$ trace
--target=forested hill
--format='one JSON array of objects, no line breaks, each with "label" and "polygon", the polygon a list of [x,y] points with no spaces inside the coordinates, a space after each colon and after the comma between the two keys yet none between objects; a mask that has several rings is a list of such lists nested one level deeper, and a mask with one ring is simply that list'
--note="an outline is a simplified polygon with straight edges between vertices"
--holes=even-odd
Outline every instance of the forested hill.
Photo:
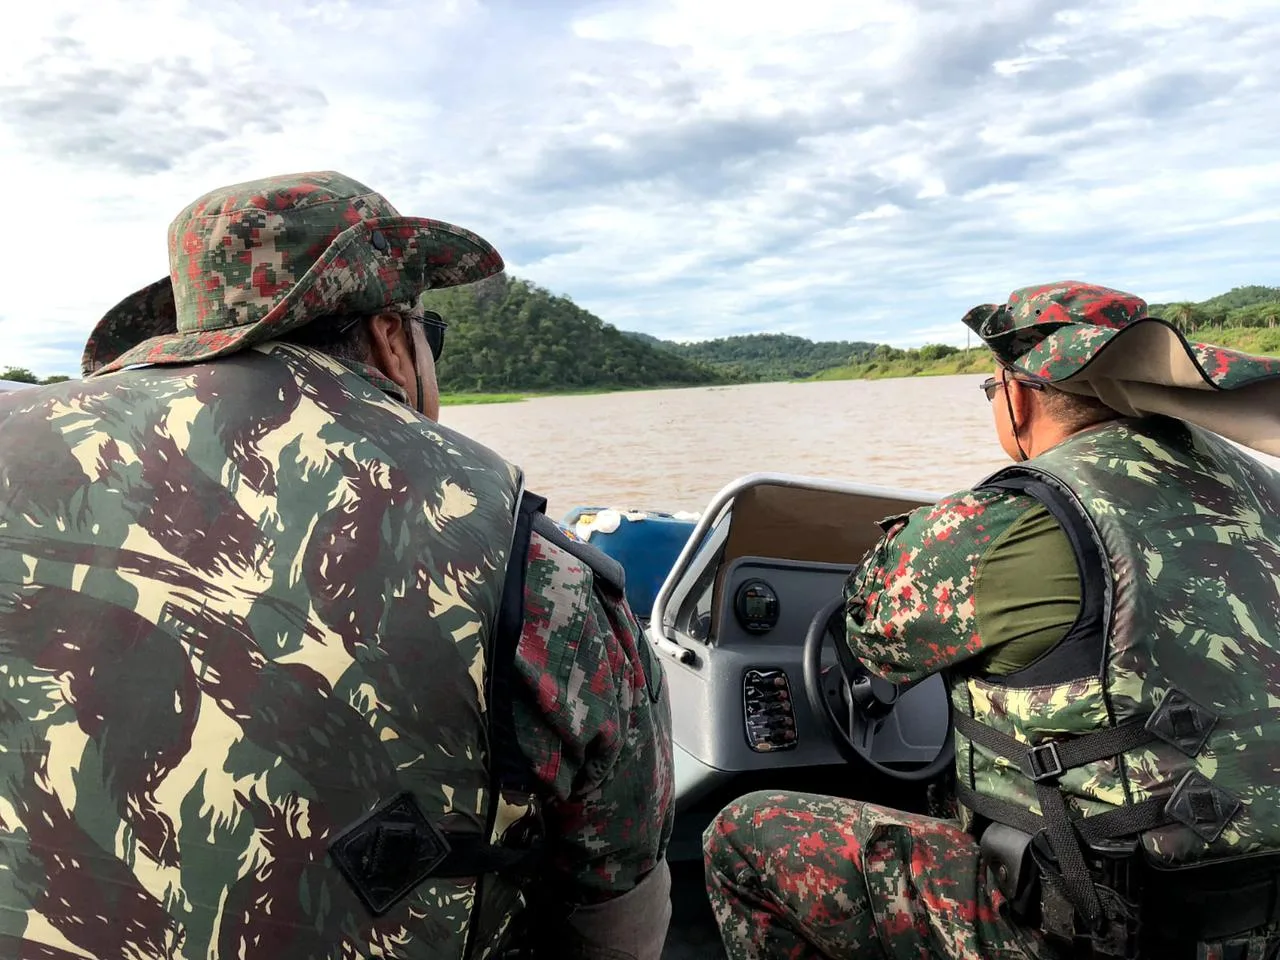
[{"label": "forested hill", "polygon": [[449,323],[446,348],[438,366],[440,390],[447,393],[520,391],[545,392],[661,386],[703,385],[730,381],[723,373],[627,335],[564,297],[554,295],[530,282],[501,275],[479,284],[430,292],[423,297],[423,305],[441,313]]},{"label": "forested hill", "polygon": [[869,342],[814,342],[798,336],[772,333],[750,334],[688,344],[662,340],[643,333],[619,331],[565,297],[555,296],[528,281],[501,276],[477,285],[430,292],[422,298],[425,306],[441,313],[449,321],[448,346],[439,365],[440,390],[447,393],[518,391],[546,392],[588,389],[803,379],[827,369],[866,359],[877,345]]},{"label": "forested hill", "polygon": [[660,340],[647,334],[632,332],[631,336],[685,358],[714,368],[736,380],[776,380],[803,379],[829,368],[862,361],[870,356],[878,344],[859,341],[813,341],[793,335],[769,333],[741,335],[705,341],[682,343]]},{"label": "forested hill", "polygon": [[[621,331],[563,297],[554,295],[530,282],[503,275],[472,286],[434,291],[423,297],[426,306],[440,311],[450,323],[446,350],[439,365],[440,389],[448,394],[546,393],[756,381],[971,372],[990,362],[983,351],[961,352],[950,346],[932,344],[906,350],[860,341],[811,341],[801,337],[775,333],[743,335],[690,343],[662,340],[645,333]],[[1250,285],[1204,300],[1151,305],[1151,313],[1171,321],[1191,338],[1253,352],[1280,356],[1280,287]],[[66,380],[66,375],[39,376],[27,368],[0,369],[0,379],[32,383]],[[957,316],[956,333],[963,332]]]}]

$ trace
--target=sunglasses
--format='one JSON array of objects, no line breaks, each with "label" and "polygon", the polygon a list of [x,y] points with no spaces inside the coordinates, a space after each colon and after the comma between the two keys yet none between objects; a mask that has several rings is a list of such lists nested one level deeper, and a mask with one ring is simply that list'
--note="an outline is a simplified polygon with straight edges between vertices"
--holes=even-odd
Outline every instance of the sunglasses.
[{"label": "sunglasses", "polygon": [[[434,361],[439,361],[444,345],[445,334],[448,324],[439,314],[433,311],[424,311],[420,313],[412,313],[402,314],[404,319],[419,323],[423,329],[424,335]],[[339,336],[344,334],[354,326],[362,321],[364,317],[355,317],[338,328],[336,332]]]},{"label": "sunglasses", "polygon": [[441,316],[433,311],[425,311],[420,315],[414,314],[409,316],[410,319],[421,324],[425,338],[431,352],[434,361],[438,362],[443,350],[445,335],[448,325]]},{"label": "sunglasses", "polygon": [[[1004,381],[996,377],[990,377],[979,385],[988,402],[992,401],[996,392],[1004,385]],[[1022,384],[1030,389],[1043,390],[1046,385],[1041,381],[1015,375],[1007,378]]]}]

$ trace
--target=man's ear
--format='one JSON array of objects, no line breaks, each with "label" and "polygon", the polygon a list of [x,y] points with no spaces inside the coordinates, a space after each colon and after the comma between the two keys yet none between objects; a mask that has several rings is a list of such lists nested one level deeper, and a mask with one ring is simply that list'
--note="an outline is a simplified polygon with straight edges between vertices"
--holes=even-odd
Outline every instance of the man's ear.
[{"label": "man's ear", "polygon": [[1016,420],[1018,433],[1022,435],[1038,412],[1036,398],[1038,391],[1031,389],[1011,375],[1008,379],[1006,387]]},{"label": "man's ear", "polygon": [[409,396],[414,392],[416,380],[413,355],[403,318],[394,312],[381,312],[366,320],[371,347],[371,362],[380,372],[401,387]]}]

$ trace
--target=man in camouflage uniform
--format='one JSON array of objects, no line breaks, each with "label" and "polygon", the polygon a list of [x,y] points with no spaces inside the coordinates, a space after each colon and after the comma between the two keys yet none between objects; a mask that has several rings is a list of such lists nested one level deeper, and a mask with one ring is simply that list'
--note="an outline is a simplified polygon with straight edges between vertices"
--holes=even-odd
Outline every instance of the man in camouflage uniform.
[{"label": "man in camouflage uniform", "polygon": [[669,706],[661,674],[624,599],[620,571],[598,552],[564,538],[510,463],[439,424],[435,368],[445,324],[417,307],[424,289],[479,281],[503,269],[500,256],[485,240],[448,223],[400,216],[384,198],[342,174],[326,172],[272,178],[213,190],[181,212],[169,227],[170,276],[125,299],[102,319],[85,348],[85,380],[5,394],[0,409],[0,956],[63,958],[484,958],[520,943],[547,943],[550,956],[658,959],[670,915],[665,854],[672,823]]},{"label": "man in camouflage uniform", "polygon": [[1261,960],[1280,951],[1275,898],[1280,877],[1280,534],[1280,474],[1221,440],[1218,433],[1267,453],[1280,454],[1280,362],[1186,341],[1135,296],[1078,282],[1017,290],[1007,304],[976,307],[964,320],[996,354],[996,375],[983,384],[1002,447],[1016,463],[970,489],[882,524],[886,532],[846,583],[846,635],[855,655],[881,677],[905,685],[942,671],[948,680],[956,735],[958,823],[834,797],[756,793],[728,805],[704,834],[708,889],[732,958],[1151,956]]}]

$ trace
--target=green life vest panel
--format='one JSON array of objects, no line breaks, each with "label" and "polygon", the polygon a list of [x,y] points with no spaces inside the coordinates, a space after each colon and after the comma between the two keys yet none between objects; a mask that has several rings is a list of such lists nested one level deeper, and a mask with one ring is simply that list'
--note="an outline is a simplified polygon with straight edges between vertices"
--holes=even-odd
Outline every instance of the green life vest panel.
[{"label": "green life vest panel", "polygon": [[18,953],[105,956],[266,956],[312,960],[373,956],[460,958],[488,955],[523,904],[522,839],[537,807],[515,753],[503,676],[519,632],[527,529],[544,501],[521,494],[519,471],[480,444],[425,419],[323,354],[278,342],[205,364],[139,369],[0,396],[0,885],[1,939]]},{"label": "green life vest panel", "polygon": [[1020,490],[1043,502],[1067,532],[1081,569],[1081,616],[1062,641],[1030,665],[1003,677],[951,676],[960,801],[971,815],[1049,837],[1069,898],[1086,917],[1099,907],[1080,852],[1136,841],[1150,866],[1165,871],[1231,861],[1254,862],[1280,850],[1280,474],[1212,434],[1167,417],[1113,422],[1078,433],[1046,453],[993,474],[977,488]]}]

